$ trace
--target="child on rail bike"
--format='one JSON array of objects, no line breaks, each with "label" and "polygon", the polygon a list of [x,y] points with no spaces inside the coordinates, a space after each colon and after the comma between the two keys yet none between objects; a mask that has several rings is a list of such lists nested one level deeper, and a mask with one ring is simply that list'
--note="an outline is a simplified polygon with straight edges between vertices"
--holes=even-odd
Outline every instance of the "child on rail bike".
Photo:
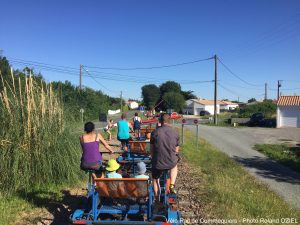
[{"label": "child on rail bike", "polygon": [[137,112],[136,112],[134,117],[133,120],[133,127],[135,135],[135,137],[139,139],[140,137],[140,130],[142,122],[141,118],[139,117]]},{"label": "child on rail bike", "polygon": [[137,171],[136,171],[138,175],[135,176],[135,178],[149,178],[149,176],[144,174],[146,173],[146,164],[144,162],[141,162],[137,163]]}]

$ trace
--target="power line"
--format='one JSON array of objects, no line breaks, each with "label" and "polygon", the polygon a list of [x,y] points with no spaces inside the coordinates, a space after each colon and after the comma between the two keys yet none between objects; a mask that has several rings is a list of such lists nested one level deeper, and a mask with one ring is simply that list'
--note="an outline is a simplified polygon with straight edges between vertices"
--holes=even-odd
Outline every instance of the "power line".
[{"label": "power line", "polygon": [[211,58],[200,59],[192,61],[185,62],[173,64],[165,65],[156,66],[142,67],[123,68],[117,67],[106,67],[92,66],[88,66],[89,68],[93,68],[107,70],[145,70],[156,69],[172,67],[182,66],[185,65],[192,64],[204,61],[211,60],[213,59],[213,57],[209,57]]},{"label": "power line", "polygon": [[248,87],[238,85],[230,83],[224,82],[223,80],[219,80],[222,81],[223,84],[232,86],[233,87],[239,88],[252,90],[256,90],[261,91],[262,89],[262,88]]},{"label": "power line", "polygon": [[[93,73],[93,76],[102,79],[116,81],[121,81],[135,83],[161,83],[158,81],[164,82],[170,80],[174,80],[174,78],[157,79],[158,76],[147,77],[135,75],[129,75],[99,71],[90,71],[88,72]],[[26,66],[32,66],[36,68],[54,72],[62,73],[67,74],[74,76],[78,76],[78,69],[76,68],[71,67],[67,66],[58,66],[51,64],[42,63],[34,61],[18,60],[10,59],[10,61],[14,63],[14,64]],[[176,80],[182,84],[195,84],[213,82],[210,80],[205,80],[201,81],[197,80]],[[70,68],[68,69],[63,69],[65,68]],[[86,65],[85,68],[87,68]],[[85,75],[88,76],[90,75]]]},{"label": "power line", "polygon": [[244,96],[239,94],[235,92],[234,92],[231,90],[227,88],[219,83],[218,82],[218,86],[230,93],[233,94],[233,95],[238,97],[239,96]]},{"label": "power line", "polygon": [[72,67],[68,66],[64,66],[56,65],[45,63],[35,61],[27,60],[20,59],[14,58],[9,57],[9,61],[19,62],[22,63],[22,62],[25,63],[29,63],[35,65],[39,65],[53,67],[57,67],[74,70],[78,71],[77,70],[79,69]]},{"label": "power line", "polygon": [[218,61],[223,65],[225,69],[228,69],[226,70],[230,72],[230,74],[231,74],[241,81],[248,85],[253,86],[264,86],[264,84],[258,85],[260,84],[254,84],[250,83],[243,79],[232,71],[232,70],[221,61],[219,57],[218,56]]},{"label": "power line", "polygon": [[98,84],[105,89],[110,92],[112,92],[116,93],[116,91],[111,90],[106,87],[95,79],[89,72],[85,67],[82,67],[86,70],[85,71],[89,76],[90,77]]}]

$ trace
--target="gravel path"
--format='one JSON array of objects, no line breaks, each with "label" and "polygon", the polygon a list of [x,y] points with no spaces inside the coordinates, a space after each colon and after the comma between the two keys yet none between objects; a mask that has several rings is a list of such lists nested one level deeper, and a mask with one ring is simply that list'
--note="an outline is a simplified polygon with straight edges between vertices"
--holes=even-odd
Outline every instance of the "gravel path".
[{"label": "gravel path", "polygon": [[[300,209],[300,174],[275,162],[264,155],[253,149],[253,145],[261,143],[281,143],[287,141],[293,143],[300,143],[300,129],[279,129],[257,128],[230,128],[199,125],[199,133],[200,137],[205,139],[221,151],[227,154],[232,158],[244,166],[246,170],[260,180],[268,185],[270,189],[274,191],[284,198],[288,202]],[[185,126],[194,132],[195,128],[192,126]]]}]

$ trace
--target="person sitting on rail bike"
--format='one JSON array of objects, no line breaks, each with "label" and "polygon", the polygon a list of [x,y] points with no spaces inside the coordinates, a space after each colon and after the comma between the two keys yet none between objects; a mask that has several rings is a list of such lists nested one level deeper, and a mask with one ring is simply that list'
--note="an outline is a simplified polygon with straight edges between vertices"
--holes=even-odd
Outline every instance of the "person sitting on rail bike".
[{"label": "person sitting on rail bike", "polygon": [[150,143],[150,149],[152,158],[151,163],[152,161],[152,174],[154,194],[157,200],[159,201],[159,196],[160,190],[159,179],[164,171],[170,171],[170,193],[176,194],[175,185],[176,178],[178,173],[177,164],[179,160],[178,154],[179,148],[179,136],[177,132],[169,125],[170,121],[170,116],[167,114],[162,114],[160,118],[161,122],[161,127],[159,127],[152,133]]},{"label": "person sitting on rail bike", "polygon": [[148,178],[149,180],[149,176],[144,174],[146,173],[146,164],[144,162],[140,162],[138,163],[137,164],[137,171],[136,171],[138,175],[135,176],[135,178]]},{"label": "person sitting on rail bike", "polygon": [[135,137],[139,139],[140,137],[140,130],[142,122],[141,118],[139,117],[137,112],[136,112],[134,117],[133,120],[133,128],[135,135]]},{"label": "person sitting on rail bike", "polygon": [[102,160],[102,156],[99,150],[100,145],[100,141],[103,144],[106,149],[110,151],[110,154],[114,152],[101,135],[101,134],[95,132],[95,127],[94,123],[90,122],[86,122],[84,126],[84,131],[87,133],[81,136],[80,137],[80,142],[82,149],[81,165],[80,165],[83,170],[99,170],[101,166]]},{"label": "person sitting on rail bike", "polygon": [[122,147],[122,150],[128,151],[127,145],[130,138],[129,130],[132,130],[132,126],[126,119],[126,113],[124,113],[121,115],[121,119],[122,120],[118,121],[117,126],[118,127],[117,138],[121,143]]},{"label": "person sitting on rail bike", "polygon": [[107,163],[106,170],[107,171],[106,176],[108,178],[122,178],[122,175],[116,171],[120,168],[120,164],[114,159],[110,159]]}]

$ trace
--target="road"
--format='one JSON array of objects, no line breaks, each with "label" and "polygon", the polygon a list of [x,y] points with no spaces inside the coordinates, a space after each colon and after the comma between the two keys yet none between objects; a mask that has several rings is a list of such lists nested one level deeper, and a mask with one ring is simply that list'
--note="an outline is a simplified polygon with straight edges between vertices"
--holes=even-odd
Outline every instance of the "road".
[{"label": "road", "polygon": [[[266,143],[279,143],[284,141],[288,141],[294,143],[300,143],[300,129],[281,129],[259,128],[233,128],[219,127],[200,125],[199,130],[200,137],[205,139],[220,150],[244,166],[247,171],[259,180],[268,185],[270,189],[282,196],[285,200],[300,210],[300,174],[275,162],[252,148],[255,144]],[[185,126],[192,130],[196,130],[191,126]]]}]

